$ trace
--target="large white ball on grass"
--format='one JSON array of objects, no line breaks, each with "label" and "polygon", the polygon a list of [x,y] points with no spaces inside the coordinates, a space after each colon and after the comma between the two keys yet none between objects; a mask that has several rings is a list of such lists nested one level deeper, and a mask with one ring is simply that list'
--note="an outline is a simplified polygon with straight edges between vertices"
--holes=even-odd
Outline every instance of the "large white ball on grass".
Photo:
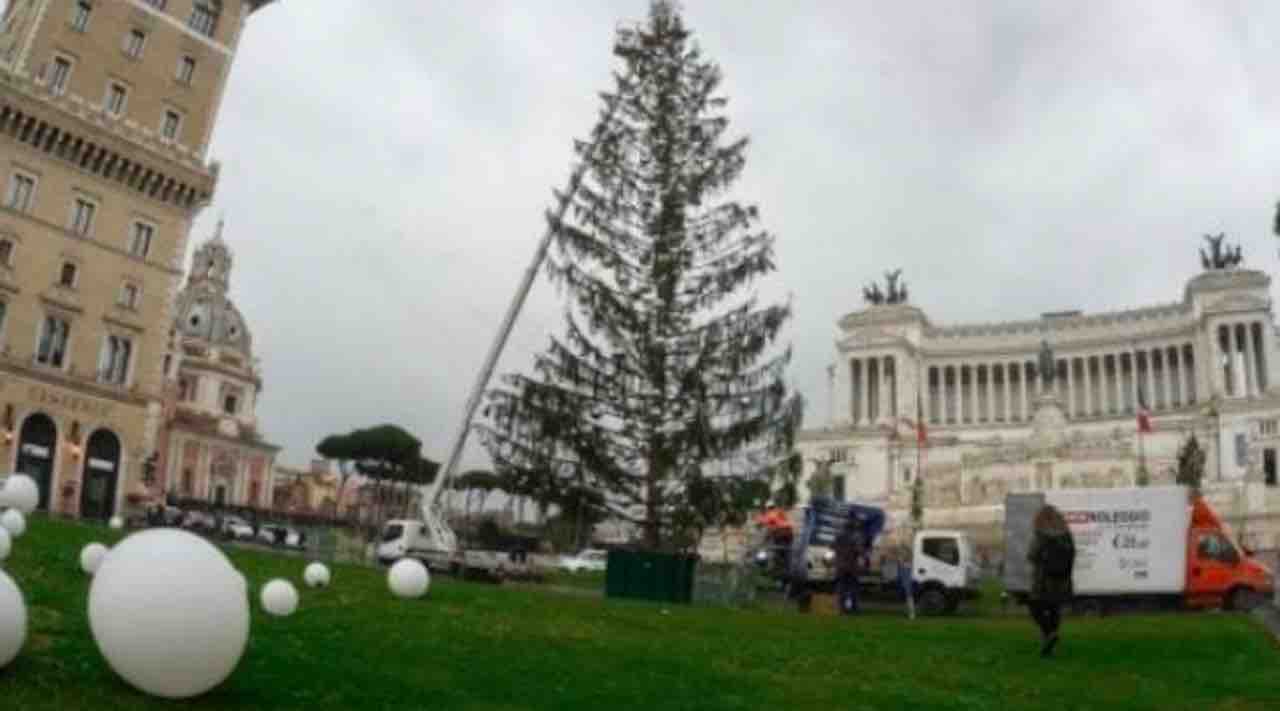
[{"label": "large white ball on grass", "polygon": [[392,593],[396,596],[405,599],[419,598],[426,593],[429,585],[429,574],[426,567],[418,560],[410,558],[405,558],[395,563],[388,572],[388,583]]},{"label": "large white ball on grass", "polygon": [[329,569],[324,564],[317,562],[313,562],[306,567],[304,571],[304,582],[310,587],[326,587],[330,584],[331,576]]},{"label": "large white ball on grass", "polygon": [[250,621],[248,591],[245,579],[216,547],[196,535],[178,529],[160,528],[134,533],[116,545],[98,569],[89,591],[89,622],[96,644],[111,668],[133,686],[152,695],[175,699],[192,697],[208,691],[226,679],[236,667],[247,645]]},{"label": "large white ball on grass", "polygon": [[122,517],[118,516],[113,516],[109,521],[109,528],[115,530],[119,530],[123,529],[124,525],[124,521]]},{"label": "large white ball on grass", "polygon": [[36,510],[39,500],[39,487],[33,478],[24,474],[13,474],[6,479],[3,488],[0,492],[0,506],[5,506],[17,509],[26,515]]},{"label": "large white ball on grass", "polygon": [[86,574],[93,575],[97,572],[103,560],[109,551],[107,547],[100,543],[94,542],[85,546],[82,550],[80,556],[80,564],[82,569]]},{"label": "large white ball on grass", "polygon": [[25,518],[21,512],[16,509],[11,508],[4,511],[0,516],[0,526],[7,530],[9,536],[13,539],[19,538],[26,532],[26,523]]},{"label": "large white ball on grass", "polygon": [[10,536],[7,529],[1,526],[0,527],[0,562],[6,560],[10,553],[12,545]]},{"label": "large white ball on grass", "polygon": [[263,609],[271,615],[283,617],[288,616],[294,613],[298,607],[299,597],[296,588],[288,581],[281,579],[276,579],[267,583],[262,589],[260,597]]},{"label": "large white ball on grass", "polygon": [[7,666],[19,653],[25,641],[27,626],[27,613],[21,592],[14,581],[4,571],[0,570],[0,668]]}]

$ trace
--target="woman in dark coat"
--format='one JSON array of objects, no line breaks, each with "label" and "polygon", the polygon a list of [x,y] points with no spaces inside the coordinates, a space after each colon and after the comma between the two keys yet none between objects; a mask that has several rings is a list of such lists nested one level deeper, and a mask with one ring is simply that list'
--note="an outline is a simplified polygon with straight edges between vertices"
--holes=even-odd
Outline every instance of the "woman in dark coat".
[{"label": "woman in dark coat", "polygon": [[1041,656],[1050,656],[1058,642],[1062,605],[1070,601],[1073,595],[1072,578],[1075,555],[1074,543],[1068,526],[1062,515],[1055,507],[1046,505],[1038,513],[1034,522],[1034,537],[1027,557],[1033,568],[1033,583],[1028,605],[1031,615],[1041,631],[1042,639]]}]

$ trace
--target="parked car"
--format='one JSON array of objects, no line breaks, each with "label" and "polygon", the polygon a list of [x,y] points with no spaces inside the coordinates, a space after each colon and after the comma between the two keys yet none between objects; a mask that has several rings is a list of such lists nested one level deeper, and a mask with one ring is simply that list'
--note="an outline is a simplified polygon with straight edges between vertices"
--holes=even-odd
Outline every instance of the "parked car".
[{"label": "parked car", "polygon": [[179,508],[171,506],[165,506],[161,513],[161,517],[163,525],[168,526],[176,526],[181,525],[186,512]]},{"label": "parked car", "polygon": [[185,528],[206,531],[213,531],[217,529],[216,521],[212,515],[201,511],[188,511],[183,517],[181,526]]},{"label": "parked car", "polygon": [[285,533],[283,544],[285,547],[300,549],[304,547],[305,537],[301,532],[291,527],[284,527]]},{"label": "parked car", "polygon": [[226,536],[235,540],[252,540],[254,536],[253,527],[241,518],[234,516],[228,516],[223,519],[222,526],[222,533]]},{"label": "parked car", "polygon": [[606,570],[607,562],[607,551],[596,549],[585,549],[576,555],[562,557],[560,563],[560,569],[573,573],[588,572],[602,572]]},{"label": "parked car", "polygon": [[264,524],[259,527],[257,537],[259,542],[271,545],[276,545],[284,542],[286,535],[286,529],[282,526],[274,524]]}]

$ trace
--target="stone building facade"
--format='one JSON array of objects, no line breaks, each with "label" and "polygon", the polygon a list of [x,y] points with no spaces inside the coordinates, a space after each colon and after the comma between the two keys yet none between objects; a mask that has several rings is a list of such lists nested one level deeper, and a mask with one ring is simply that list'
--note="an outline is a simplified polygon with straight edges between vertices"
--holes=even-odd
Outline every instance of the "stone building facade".
[{"label": "stone building facade", "polygon": [[177,297],[169,351],[163,362],[166,378],[165,416],[159,441],[160,489],[178,498],[203,500],[213,504],[268,508],[272,505],[274,461],[279,448],[262,439],[255,410],[263,383],[248,324],[229,296],[232,255],[222,236],[222,221],[216,234],[196,251],[186,285]]},{"label": "stone building facade", "polygon": [[206,160],[208,143],[246,17],[269,0],[10,0],[0,22],[0,221],[0,462],[34,476],[41,486],[40,508],[66,515],[108,517],[152,492],[143,462],[152,461],[162,417],[162,364],[189,228],[214,191],[219,168]]},{"label": "stone building facade", "polygon": [[274,471],[272,508],[276,511],[334,517],[339,516],[339,486],[345,484],[343,488],[349,491],[354,489],[350,482],[342,482],[340,477],[332,471],[330,463],[323,459],[312,460],[308,470],[277,465]]},{"label": "stone building facade", "polygon": [[[1024,321],[962,325],[934,325],[923,311],[906,303],[872,305],[841,318],[835,346],[836,360],[828,371],[832,405],[826,424],[802,431],[797,448],[804,460],[800,493],[808,491],[815,472],[826,471],[834,495],[887,507],[899,536],[907,528],[913,479],[923,472],[924,524],[969,529],[980,544],[998,547],[1002,534],[1004,496],[1009,492],[1057,488],[1133,486],[1139,483],[1143,463],[1150,483],[1173,483],[1178,449],[1193,435],[1207,452],[1204,492],[1246,543],[1260,549],[1280,549],[1280,489],[1277,485],[1277,452],[1280,448],[1280,355],[1267,273],[1241,268],[1235,264],[1214,266],[1191,278],[1178,302],[1108,313],[1059,312]],[[1153,432],[1139,436],[1136,413],[1144,403],[1149,408]],[[1039,369],[1046,343],[1055,376],[1048,386]],[[920,411],[927,436],[922,445],[914,425]]]}]

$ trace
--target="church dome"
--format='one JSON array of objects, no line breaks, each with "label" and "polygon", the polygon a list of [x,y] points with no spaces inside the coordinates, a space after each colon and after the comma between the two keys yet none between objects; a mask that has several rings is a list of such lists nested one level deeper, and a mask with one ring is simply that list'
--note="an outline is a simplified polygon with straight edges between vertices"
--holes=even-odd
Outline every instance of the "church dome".
[{"label": "church dome", "polygon": [[242,314],[228,296],[230,271],[232,266],[232,254],[222,238],[223,224],[220,220],[215,236],[199,247],[194,255],[187,283],[178,296],[175,311],[174,330],[184,338],[197,339],[212,347],[236,351],[248,359],[252,357],[251,335]]}]

